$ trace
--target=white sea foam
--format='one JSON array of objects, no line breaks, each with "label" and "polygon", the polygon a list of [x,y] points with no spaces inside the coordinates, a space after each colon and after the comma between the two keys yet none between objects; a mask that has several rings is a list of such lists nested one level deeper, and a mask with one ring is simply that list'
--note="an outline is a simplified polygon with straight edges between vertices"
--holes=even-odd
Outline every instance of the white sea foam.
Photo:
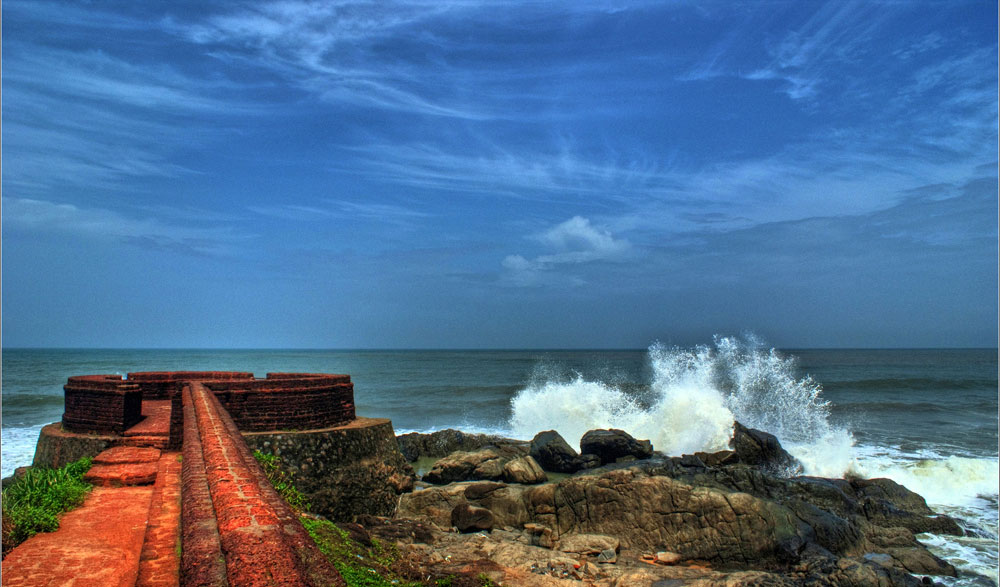
[{"label": "white sea foam", "polygon": [[548,380],[541,378],[518,393],[512,401],[511,429],[516,436],[530,437],[539,430],[556,429],[569,442],[577,442],[587,430],[598,428],[620,428],[637,437],[650,439],[657,450],[671,455],[726,449],[734,421],[775,434],[792,454],[801,459],[808,474],[839,476],[850,468],[853,440],[848,431],[831,426],[828,421],[828,404],[820,398],[821,387],[810,378],[795,379],[793,360],[761,346],[757,340],[716,337],[714,347],[700,346],[693,349],[669,348],[655,343],[648,351],[653,374],[650,396],[644,402],[609,383],[587,380],[578,375],[572,380]]},{"label": "white sea foam", "polygon": [[42,425],[21,428],[4,427],[0,436],[2,443],[2,459],[0,459],[0,476],[5,477],[10,476],[17,467],[30,465],[32,461],[34,452]]}]

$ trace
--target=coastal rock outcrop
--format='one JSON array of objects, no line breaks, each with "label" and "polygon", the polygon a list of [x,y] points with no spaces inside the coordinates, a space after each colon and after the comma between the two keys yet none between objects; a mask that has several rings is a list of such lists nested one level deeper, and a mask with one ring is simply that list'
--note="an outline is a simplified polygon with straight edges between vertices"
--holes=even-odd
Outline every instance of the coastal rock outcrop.
[{"label": "coastal rock outcrop", "polygon": [[447,429],[427,434],[414,432],[401,435],[397,437],[399,449],[407,461],[413,462],[422,457],[445,457],[457,451],[470,452],[476,451],[488,446],[510,446],[523,447],[526,454],[528,443],[505,438],[493,435],[465,433],[459,430],[451,429]]},{"label": "coastal rock outcrop", "polygon": [[[738,425],[733,443],[735,450],[670,457],[659,455],[624,463],[615,451],[604,452],[610,464],[553,483],[531,486],[489,482],[460,482],[415,492],[401,497],[398,515],[445,528],[452,525],[453,510],[463,504],[491,511],[494,527],[524,534],[516,540],[534,548],[549,548],[594,560],[626,571],[615,571],[617,584],[629,577],[650,577],[648,569],[628,567],[628,562],[641,560],[658,567],[669,564],[670,571],[656,571],[658,577],[696,577],[680,574],[680,569],[726,569],[723,575],[705,570],[694,584],[730,584],[919,585],[913,574],[955,575],[954,567],[930,553],[913,537],[918,532],[962,533],[953,518],[935,515],[920,496],[887,479],[831,479],[787,476],[795,461],[771,435]],[[606,444],[651,453],[640,441],[612,433],[597,436],[615,439]],[[593,535],[618,540],[619,554],[599,541]],[[658,561],[656,553],[671,553],[668,561]]]},{"label": "coastal rock outcrop", "polygon": [[614,463],[623,458],[642,459],[649,458],[653,453],[653,448],[649,440],[637,440],[623,430],[615,429],[599,429],[586,432],[580,441],[581,453],[585,455],[589,454],[596,455],[600,460],[602,464]]},{"label": "coastal rock outcrop", "polygon": [[492,446],[473,452],[455,452],[437,461],[431,469],[423,477],[424,482],[436,484],[445,484],[458,481],[479,480],[505,480],[509,482],[530,483],[539,483],[546,480],[544,472],[538,464],[531,457],[526,455],[526,448],[522,446],[503,445],[505,446]]},{"label": "coastal rock outcrop", "polygon": [[570,446],[557,431],[551,430],[538,433],[530,443],[529,453],[545,470],[558,473],[571,473],[600,466],[601,462],[600,457],[591,454],[581,455]]},{"label": "coastal rock outcrop", "polygon": [[796,474],[802,471],[801,463],[785,450],[774,435],[759,430],[748,428],[738,422],[734,422],[734,434],[729,446],[734,449],[735,455],[741,463],[765,468],[774,472],[781,472],[789,474]]}]

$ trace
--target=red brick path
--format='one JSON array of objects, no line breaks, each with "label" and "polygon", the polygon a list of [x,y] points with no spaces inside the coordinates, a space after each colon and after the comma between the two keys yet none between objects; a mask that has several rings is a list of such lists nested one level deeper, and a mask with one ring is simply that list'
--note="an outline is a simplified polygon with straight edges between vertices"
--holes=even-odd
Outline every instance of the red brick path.
[{"label": "red brick path", "polygon": [[153,488],[145,487],[95,487],[82,506],[64,515],[56,532],[38,534],[17,547],[4,559],[2,584],[6,586],[93,587],[130,587],[135,584]]},{"label": "red brick path", "polygon": [[179,452],[165,452],[160,456],[158,474],[154,488],[150,507],[144,543],[140,557],[137,587],[171,587],[179,585],[180,555],[180,531],[181,485],[180,481],[181,461]]}]

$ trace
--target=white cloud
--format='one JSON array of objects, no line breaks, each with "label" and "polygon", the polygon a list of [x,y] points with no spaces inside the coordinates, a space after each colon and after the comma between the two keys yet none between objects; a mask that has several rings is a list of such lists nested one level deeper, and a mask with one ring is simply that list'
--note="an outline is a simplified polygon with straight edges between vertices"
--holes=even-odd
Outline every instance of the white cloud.
[{"label": "white cloud", "polygon": [[524,286],[558,282],[579,285],[585,282],[577,276],[555,277],[544,274],[560,266],[570,266],[602,261],[613,262],[624,260],[632,248],[627,239],[615,238],[608,230],[592,226],[589,219],[579,216],[575,216],[555,226],[532,238],[552,251],[529,259],[519,254],[506,256],[501,263],[507,272],[505,276],[508,282],[514,285]]}]

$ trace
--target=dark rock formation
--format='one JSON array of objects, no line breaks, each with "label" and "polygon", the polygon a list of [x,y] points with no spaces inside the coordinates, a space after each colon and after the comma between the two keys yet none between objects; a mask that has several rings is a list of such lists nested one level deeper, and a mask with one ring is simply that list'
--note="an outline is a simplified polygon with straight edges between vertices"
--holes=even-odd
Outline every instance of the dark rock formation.
[{"label": "dark rock formation", "polygon": [[527,443],[492,435],[476,434],[469,434],[453,429],[447,429],[428,434],[416,433],[403,434],[397,437],[400,450],[408,462],[413,462],[422,457],[445,457],[456,451],[470,452],[478,450],[488,446],[519,446],[524,448],[526,453]]},{"label": "dark rock formation", "polygon": [[592,454],[598,456],[602,464],[614,463],[620,459],[630,457],[641,459],[649,458],[654,452],[649,440],[637,440],[623,430],[613,429],[588,431],[581,440],[581,453],[586,454]]},{"label": "dark rock formation", "polygon": [[748,428],[738,422],[734,422],[734,434],[730,444],[734,451],[737,458],[744,464],[765,468],[773,472],[783,472],[789,474],[795,474],[801,472],[802,468],[801,463],[785,450],[774,435],[759,430]]},{"label": "dark rock formation", "polygon": [[579,455],[554,429],[538,433],[532,440],[529,449],[529,454],[546,470],[561,473],[573,473],[580,469]]},{"label": "dark rock formation", "polygon": [[952,518],[934,515],[920,496],[887,479],[829,479],[787,476],[788,457],[775,438],[739,426],[733,451],[670,458],[659,456],[631,462],[610,464],[596,471],[535,487],[497,483],[457,483],[403,495],[398,515],[448,527],[454,507],[463,503],[492,511],[494,527],[523,528],[525,544],[558,549],[561,541],[580,534],[616,537],[624,551],[649,553],[655,566],[657,552],[676,552],[677,569],[698,560],[728,571],[704,584],[845,585],[918,585],[914,574],[955,575],[954,568],[925,549],[913,536],[918,532],[962,533]]}]

